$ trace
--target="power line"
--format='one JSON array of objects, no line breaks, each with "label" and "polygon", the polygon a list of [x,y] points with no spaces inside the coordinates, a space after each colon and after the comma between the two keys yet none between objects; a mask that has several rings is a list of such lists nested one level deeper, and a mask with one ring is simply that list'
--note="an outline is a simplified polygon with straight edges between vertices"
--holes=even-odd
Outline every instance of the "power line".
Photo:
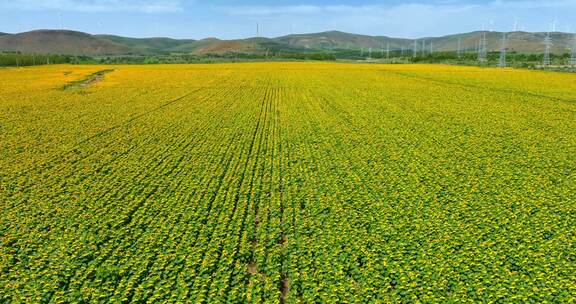
[{"label": "power line", "polygon": [[576,66],[576,34],[574,34],[572,48],[570,63],[571,64],[569,65]]},{"label": "power line", "polygon": [[426,48],[426,42],[424,39],[422,42],[421,48],[423,56],[424,54],[425,56]]},{"label": "power line", "polygon": [[60,27],[61,30],[64,30],[64,26],[63,15],[60,11],[59,15]]}]

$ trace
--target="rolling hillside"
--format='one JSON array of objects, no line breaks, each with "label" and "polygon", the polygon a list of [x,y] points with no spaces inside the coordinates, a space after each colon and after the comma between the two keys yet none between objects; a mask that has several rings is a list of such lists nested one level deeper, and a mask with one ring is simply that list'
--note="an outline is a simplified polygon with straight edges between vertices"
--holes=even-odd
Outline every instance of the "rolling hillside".
[{"label": "rolling hillside", "polygon": [[[112,35],[92,35],[80,32],[55,30],[40,30],[17,34],[0,33],[0,51],[18,51],[26,53],[43,53],[100,56],[105,55],[155,54],[162,53],[216,54],[235,53],[262,54],[268,51],[276,52],[293,53],[356,50],[372,48],[374,52],[390,46],[391,50],[413,49],[415,40],[410,39],[362,35],[333,31],[319,33],[290,35],[274,38],[252,38],[233,40],[223,40],[215,38],[208,38],[199,40],[187,39],[175,39],[159,37],[153,38],[131,38]],[[428,37],[416,39],[419,50],[432,48],[436,51],[456,51],[459,43],[464,50],[475,51],[483,32],[472,32],[438,37]],[[508,34],[508,50],[523,53],[541,53],[544,48],[543,41],[546,33],[513,32]],[[556,32],[552,34],[553,46],[552,51],[556,53],[568,53],[572,47],[574,39],[572,34]],[[486,32],[489,52],[499,50],[503,33],[499,32]]]},{"label": "rolling hillside", "polygon": [[[353,34],[335,31],[321,33],[290,35],[273,39],[292,46],[297,46],[309,49],[331,50],[371,48],[379,50],[382,48],[387,48],[388,44],[392,50],[397,50],[402,48],[409,49],[413,49],[414,43],[413,39],[392,38],[383,36],[370,36]],[[426,37],[417,39],[419,51],[423,46],[429,51],[431,43],[434,51],[456,51],[458,48],[458,40],[460,39],[462,48],[468,50],[475,50],[481,37],[484,32],[473,32],[469,33],[450,35],[439,37]],[[507,33],[508,43],[508,50],[523,53],[537,53],[543,51],[543,41],[546,33],[511,32]],[[558,53],[568,52],[571,47],[574,35],[565,33],[556,32],[551,34],[554,45],[552,51]],[[503,32],[486,32],[488,45],[488,51],[499,51]]]},{"label": "rolling hillside", "polygon": [[58,54],[81,55],[117,55],[121,54],[134,53],[134,49],[122,44],[116,43],[110,40],[102,39],[92,35],[80,32],[55,30],[38,30],[29,32],[17,34],[0,36],[0,50],[7,51],[17,51],[25,53],[47,53]]},{"label": "rolling hillside", "polygon": [[189,39],[181,40],[174,39],[161,37],[147,38],[131,38],[112,35],[96,35],[95,37],[105,40],[108,40],[128,47],[146,52],[165,52],[177,49],[183,45],[192,44],[196,42],[196,40]]},{"label": "rolling hillside", "polygon": [[191,53],[195,53],[195,50],[209,47],[211,45],[219,44],[222,40],[215,38],[206,38],[201,40],[191,41],[185,43],[171,49],[170,50],[174,52]]},{"label": "rolling hillside", "polygon": [[[507,50],[514,51],[521,53],[541,53],[544,49],[544,41],[546,33],[511,32],[507,34]],[[419,40],[433,43],[435,50],[446,51],[453,51],[458,49],[458,41],[460,38],[462,48],[468,50],[475,50],[481,38],[483,32],[471,32],[473,33],[460,34],[441,37],[423,38]],[[559,32],[551,33],[553,43],[552,52],[557,53],[565,53],[570,51],[573,35]],[[486,32],[487,44],[488,51],[498,51],[501,47],[503,32]]]},{"label": "rolling hillside", "polygon": [[336,31],[331,31],[329,32],[306,34],[298,34],[285,36],[273,39],[274,40],[291,46],[295,46],[307,49],[334,50],[343,49],[377,48],[381,48],[386,46],[389,42],[391,48],[395,49],[403,46],[408,47],[412,40],[394,38],[379,36],[372,36],[353,34]]}]

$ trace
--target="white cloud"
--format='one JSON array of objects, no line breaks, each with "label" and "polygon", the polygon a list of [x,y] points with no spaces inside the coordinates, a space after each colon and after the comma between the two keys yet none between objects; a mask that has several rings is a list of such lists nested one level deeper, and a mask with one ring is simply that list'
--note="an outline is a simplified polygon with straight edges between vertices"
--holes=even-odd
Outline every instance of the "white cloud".
[{"label": "white cloud", "polygon": [[182,10],[182,0],[91,0],[11,0],[0,2],[0,9],[13,10],[56,10],[65,11],[88,12],[131,12],[156,13],[177,12]]},{"label": "white cloud", "polygon": [[323,7],[311,5],[295,5],[293,6],[240,6],[218,7],[217,9],[225,13],[232,15],[245,15],[262,16],[266,15],[289,14],[304,14],[317,13],[322,11]]},{"label": "white cloud", "polygon": [[495,0],[489,4],[491,6],[501,8],[514,8],[527,9],[550,8],[576,8],[576,0],[549,0],[545,1],[523,0]]},{"label": "white cloud", "polygon": [[231,15],[251,15],[256,16],[298,14],[329,13],[350,14],[361,14],[365,13],[372,14],[378,14],[385,13],[407,7],[435,9],[452,11],[456,12],[468,9],[475,6],[470,4],[460,3],[455,1],[451,1],[447,3],[428,4],[422,3],[406,3],[395,5],[306,5],[282,6],[267,5],[259,6],[235,6],[217,7],[218,10]]}]

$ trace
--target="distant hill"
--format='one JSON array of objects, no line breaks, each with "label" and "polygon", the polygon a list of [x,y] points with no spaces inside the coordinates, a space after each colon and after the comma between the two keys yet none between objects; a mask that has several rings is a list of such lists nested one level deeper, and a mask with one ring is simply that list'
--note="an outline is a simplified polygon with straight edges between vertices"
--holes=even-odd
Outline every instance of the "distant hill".
[{"label": "distant hill", "polygon": [[[510,51],[515,51],[519,53],[542,53],[544,50],[544,40],[547,33],[511,32],[506,33],[507,43],[507,49]],[[421,39],[433,44],[435,49],[441,51],[453,51],[458,49],[458,41],[459,39],[463,49],[472,50],[476,50],[478,44],[484,32],[478,32],[452,35],[441,37],[430,37]],[[551,51],[555,53],[565,53],[571,50],[573,35],[565,33],[555,32],[550,34],[553,42]],[[500,51],[502,38],[504,33],[500,32],[486,32],[487,46],[488,51]]]},{"label": "distant hill", "polygon": [[245,53],[251,51],[251,47],[248,43],[241,40],[219,40],[217,41],[213,41],[197,47],[194,51],[195,54],[213,54],[235,52],[241,52]]},{"label": "distant hill", "polygon": [[81,55],[114,55],[132,53],[135,51],[126,45],[116,43],[112,41],[96,37],[92,35],[80,32],[56,30],[39,30],[17,34],[0,36],[0,50],[9,51],[17,51],[29,53],[47,53],[58,54]]},{"label": "distant hill", "polygon": [[[486,33],[488,51],[499,51],[503,32],[475,32],[435,37],[427,37],[416,39],[409,39],[380,36],[372,36],[333,31],[318,33],[289,35],[275,38],[252,38],[232,40],[223,40],[215,38],[208,38],[200,40],[186,39],[176,39],[160,37],[154,38],[133,38],[110,35],[92,35],[80,32],[55,30],[39,30],[17,34],[0,33],[0,51],[16,51],[32,53],[43,53],[100,56],[105,55],[153,54],[166,53],[213,54],[235,53],[262,54],[269,51],[291,53],[320,52],[328,52],[366,49],[371,49],[375,52],[381,51],[389,46],[391,50],[412,50],[416,41],[419,50],[432,48],[436,51],[457,51],[459,43],[464,50],[475,51],[483,33]],[[546,33],[513,32],[507,33],[508,43],[508,50],[523,53],[542,53],[544,49],[543,41]],[[556,32],[551,34],[553,43],[552,52],[563,53],[569,52],[573,44],[573,34]]]},{"label": "distant hill", "polygon": [[336,31],[329,31],[329,32],[306,34],[298,34],[285,36],[273,39],[274,40],[294,47],[298,47],[307,49],[336,50],[351,49],[356,50],[362,48],[371,48],[378,49],[386,47],[389,42],[391,49],[396,49],[410,46],[411,40],[405,39],[393,38],[381,36],[371,36],[347,33]]},{"label": "distant hill", "polygon": [[207,38],[203,39],[191,42],[185,43],[181,45],[170,50],[176,52],[191,53],[195,53],[196,50],[200,49],[205,48],[211,45],[220,43],[222,40],[215,38]]},{"label": "distant hill", "polygon": [[189,39],[181,40],[161,37],[155,38],[130,38],[112,35],[96,35],[95,37],[106,40],[129,47],[133,49],[137,49],[142,51],[154,53],[157,52],[167,52],[172,50],[176,50],[182,46],[188,44],[192,44],[196,42],[196,40]]},{"label": "distant hill", "polygon": [[[413,50],[415,39],[391,38],[392,37],[359,35],[335,31],[321,33],[290,35],[274,39],[292,46],[303,47],[307,49],[333,50],[371,48],[376,52],[389,46],[392,50],[407,49]],[[481,31],[437,37],[416,38],[418,50],[422,50],[423,46],[427,51],[432,47],[436,51],[457,51],[459,39],[462,49],[475,50],[484,32]],[[507,34],[507,47],[509,51],[516,51],[522,53],[543,53],[545,33],[512,32]],[[556,53],[565,53],[571,49],[573,34],[556,32],[551,34],[554,45],[552,51]],[[501,46],[502,32],[486,32],[488,51],[498,51]]]}]

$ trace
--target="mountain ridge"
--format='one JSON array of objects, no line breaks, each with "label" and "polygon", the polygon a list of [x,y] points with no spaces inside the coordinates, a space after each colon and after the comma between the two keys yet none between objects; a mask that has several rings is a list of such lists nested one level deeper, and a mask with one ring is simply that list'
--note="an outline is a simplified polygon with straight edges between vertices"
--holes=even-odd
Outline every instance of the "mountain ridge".
[{"label": "mountain ridge", "polygon": [[[364,51],[382,52],[386,49],[411,51],[414,47],[414,40],[419,51],[456,51],[459,44],[463,50],[475,51],[482,34],[486,33],[488,51],[499,51],[503,32],[480,31],[414,39],[356,34],[337,31],[330,31],[315,33],[286,35],[272,38],[258,37],[225,40],[216,38],[194,39],[177,39],[165,37],[135,38],[112,35],[93,35],[82,32],[66,30],[37,30],[28,32],[14,34],[0,33],[0,51],[14,51],[26,53],[42,53],[97,56],[112,55],[146,55],[164,53],[185,53],[201,55],[210,54],[241,53],[263,54],[269,51],[291,53],[313,52]],[[533,32],[507,32],[508,50],[523,53],[541,53],[544,49],[544,38],[547,33]],[[552,49],[553,53],[565,53],[570,51],[574,44],[574,34],[555,32],[550,34],[554,43]]]}]

